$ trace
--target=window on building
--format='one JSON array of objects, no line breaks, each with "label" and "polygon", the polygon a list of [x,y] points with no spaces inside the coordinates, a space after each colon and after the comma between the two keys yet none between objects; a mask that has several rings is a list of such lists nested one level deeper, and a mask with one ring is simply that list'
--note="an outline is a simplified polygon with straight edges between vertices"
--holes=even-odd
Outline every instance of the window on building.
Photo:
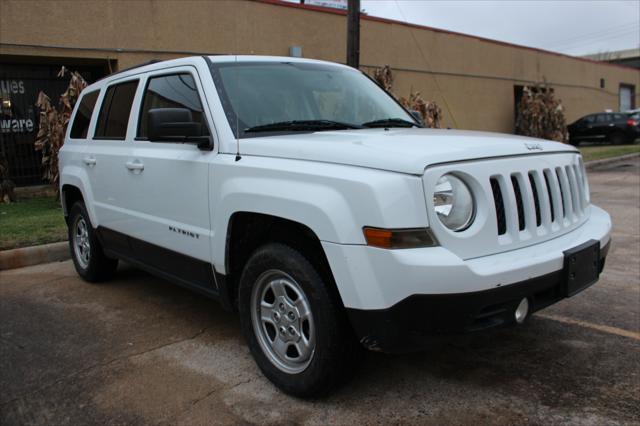
[{"label": "window on building", "polygon": [[134,96],[138,85],[138,80],[136,80],[110,86],[107,90],[101,108],[95,134],[95,138],[116,139],[124,139],[126,136],[127,127]]},{"label": "window on building", "polygon": [[140,139],[148,137],[147,130],[148,111],[157,108],[187,108],[191,113],[193,122],[200,123],[202,126],[203,136],[208,134],[206,122],[203,112],[202,104],[197,89],[195,82],[191,74],[187,73],[179,73],[181,74],[166,75],[150,78],[145,92],[140,113],[137,135]]},{"label": "window on building", "polygon": [[83,139],[87,137],[88,130],[91,118],[99,93],[99,91],[94,91],[83,95],[79,105],[71,128],[70,137],[74,139]]},{"label": "window on building", "polygon": [[635,108],[635,85],[621,84],[619,90],[619,108],[620,112],[623,112],[631,110]]}]

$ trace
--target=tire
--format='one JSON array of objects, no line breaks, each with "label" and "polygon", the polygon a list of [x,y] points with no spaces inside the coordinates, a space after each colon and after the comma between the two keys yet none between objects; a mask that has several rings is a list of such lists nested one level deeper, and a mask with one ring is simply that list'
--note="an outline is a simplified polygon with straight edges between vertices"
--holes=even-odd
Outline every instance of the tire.
[{"label": "tire", "polygon": [[115,274],[119,260],[107,257],[104,253],[102,247],[92,226],[85,206],[83,202],[76,202],[72,207],[69,214],[68,231],[68,237],[71,255],[76,271],[85,281],[93,283],[105,281],[111,279]]},{"label": "tire", "polygon": [[[241,278],[239,292],[239,309],[242,330],[254,359],[265,376],[284,392],[297,397],[312,397],[324,394],[349,379],[363,350],[357,341],[347,320],[344,310],[335,293],[307,259],[295,249],[280,243],[270,243],[256,250],[245,265]],[[264,303],[263,316],[260,308]],[[266,316],[268,321],[261,320]]]},{"label": "tire", "polygon": [[614,145],[618,145],[627,143],[627,137],[624,133],[620,132],[616,132],[612,134],[611,134],[608,139],[609,142]]}]

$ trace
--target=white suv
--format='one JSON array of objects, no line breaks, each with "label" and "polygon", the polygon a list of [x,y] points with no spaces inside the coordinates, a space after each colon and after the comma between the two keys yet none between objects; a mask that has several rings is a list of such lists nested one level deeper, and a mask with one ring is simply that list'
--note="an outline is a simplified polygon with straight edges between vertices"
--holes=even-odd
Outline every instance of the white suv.
[{"label": "white suv", "polygon": [[501,134],[427,129],[363,73],[343,65],[303,59],[250,56],[206,56],[173,60],[122,71],[87,87],[76,105],[60,156],[60,184],[75,268],[86,281],[94,282],[113,277],[119,258],[220,301],[225,308],[238,310],[249,347],[263,373],[285,392],[301,396],[318,395],[348,377],[363,348],[388,352],[424,349],[430,336],[468,332],[524,322],[531,313],[581,291],[598,280],[609,247],[611,223],[608,213],[590,204],[588,185],[580,153],[569,145]]}]

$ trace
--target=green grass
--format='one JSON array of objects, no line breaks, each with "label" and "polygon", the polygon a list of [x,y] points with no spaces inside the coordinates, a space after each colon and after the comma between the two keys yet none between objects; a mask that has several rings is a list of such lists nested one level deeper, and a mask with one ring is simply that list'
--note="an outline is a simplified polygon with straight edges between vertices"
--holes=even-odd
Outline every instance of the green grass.
[{"label": "green grass", "polygon": [[59,202],[51,198],[37,198],[9,204],[0,204],[0,250],[4,250],[67,240],[67,232],[62,209]]},{"label": "green grass", "polygon": [[602,159],[640,152],[640,144],[634,144],[632,145],[607,145],[585,146],[579,147],[585,161],[599,160]]}]

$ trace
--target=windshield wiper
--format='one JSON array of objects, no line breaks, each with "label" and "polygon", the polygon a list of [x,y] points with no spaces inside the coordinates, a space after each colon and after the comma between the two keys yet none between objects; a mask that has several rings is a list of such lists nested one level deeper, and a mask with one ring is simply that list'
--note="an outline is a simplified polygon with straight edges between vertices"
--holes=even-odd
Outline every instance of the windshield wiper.
[{"label": "windshield wiper", "polygon": [[415,126],[416,127],[421,127],[420,125],[414,122],[407,120],[399,118],[387,118],[385,119],[376,120],[368,122],[362,124],[362,126],[367,127],[373,128],[380,127],[404,127],[406,128]]},{"label": "windshield wiper", "polygon": [[360,129],[365,128],[362,126],[330,120],[293,120],[273,123],[251,127],[244,130],[244,133],[277,131],[306,131],[329,130],[354,129]]}]

